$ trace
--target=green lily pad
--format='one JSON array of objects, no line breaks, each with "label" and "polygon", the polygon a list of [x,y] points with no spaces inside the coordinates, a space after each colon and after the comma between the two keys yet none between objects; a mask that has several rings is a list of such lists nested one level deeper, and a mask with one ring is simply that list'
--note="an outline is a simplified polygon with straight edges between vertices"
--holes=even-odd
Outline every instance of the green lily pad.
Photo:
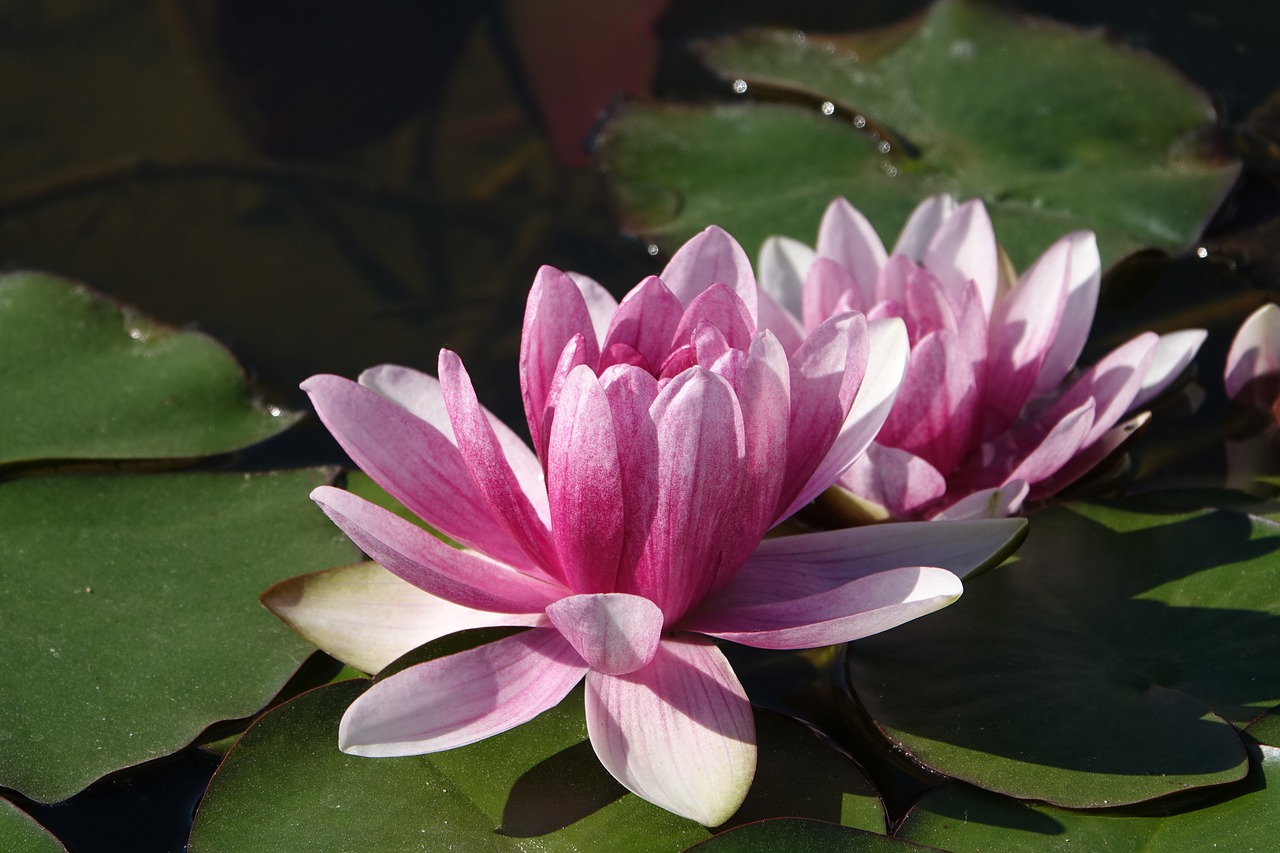
[{"label": "green lily pad", "polygon": [[1261,746],[1248,777],[1195,804],[1136,812],[1132,809],[1079,812],[1020,802],[954,783],[927,794],[899,828],[899,836],[960,853],[1064,853],[1085,850],[1140,850],[1144,853],[1182,853],[1189,850],[1270,850],[1280,835],[1280,748]]},{"label": "green lily pad", "polygon": [[761,851],[786,851],[790,853],[905,853],[927,849],[901,840],[856,829],[817,821],[796,819],[778,819],[759,822],[733,829],[690,848],[690,853],[757,853]]},{"label": "green lily pad", "polygon": [[0,799],[0,848],[11,853],[66,853],[66,848],[46,829],[27,814],[9,801]]},{"label": "green lily pad", "polygon": [[[192,852],[252,849],[315,852],[347,850],[582,850],[641,851],[680,850],[710,836],[710,830],[630,795],[600,765],[587,739],[581,687],[554,708],[522,726],[473,745],[427,756],[371,759],[347,755],[337,749],[337,727],[344,710],[371,682],[359,679],[326,686],[292,700],[261,718],[229,753],[200,806],[189,847]],[[859,770],[794,721],[762,711],[757,716],[760,762],[750,795],[732,823],[796,814],[883,833],[884,821],[879,800]],[[496,635],[491,631],[457,634],[428,645],[393,664],[387,671]]]},{"label": "green lily pad", "polygon": [[331,479],[331,471],[307,470],[266,474],[73,475],[18,479],[0,483],[0,516],[5,534],[0,541],[0,630],[7,649],[0,668],[0,768],[0,783],[43,803],[64,800],[104,774],[179,750],[214,722],[244,717],[260,710],[313,650],[258,605],[257,596],[265,586],[295,572],[352,562],[358,552],[306,499],[310,489]]},{"label": "green lily pad", "polygon": [[728,229],[752,254],[766,236],[780,232],[812,244],[822,210],[832,198],[842,194],[866,214],[888,245],[920,198],[942,192],[986,202],[999,239],[1021,269],[1061,234],[1078,229],[1096,230],[1105,264],[1141,247],[1180,248],[1196,237],[1236,177],[1237,166],[1207,161],[1196,153],[1201,137],[1215,122],[1208,98],[1155,58],[1120,47],[1096,32],[1082,32],[1005,13],[969,0],[940,0],[922,17],[895,28],[830,38],[775,31],[753,31],[706,44],[704,58],[721,76],[752,93],[780,92],[807,105],[746,102],[705,107],[631,104],[618,111],[603,130],[597,149],[626,225],[670,248],[712,222]]},{"label": "green lily pad", "polygon": [[1232,722],[1242,727],[1280,699],[1280,536],[1272,518],[1236,508],[1189,511],[1154,507],[1078,504],[1033,514],[1028,539],[1013,561],[966,584],[965,596],[944,611],[850,646],[848,670],[855,693],[884,733],[926,766],[989,790],[1069,807],[1105,807],[1148,800],[1182,790],[1238,780],[1246,773],[1245,749]]},{"label": "green lily pad", "polygon": [[228,352],[207,335],[168,328],[67,280],[39,273],[16,273],[0,276],[0,385],[6,397],[6,416],[0,420],[0,464],[38,460],[79,460],[183,458],[228,452],[275,435],[296,421],[299,415],[255,404],[246,388],[244,374]]}]

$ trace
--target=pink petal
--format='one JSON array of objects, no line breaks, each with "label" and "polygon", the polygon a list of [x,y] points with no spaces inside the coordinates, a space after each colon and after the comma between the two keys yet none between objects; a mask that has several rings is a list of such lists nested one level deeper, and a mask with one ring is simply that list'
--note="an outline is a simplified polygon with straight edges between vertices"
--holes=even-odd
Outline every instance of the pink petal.
[{"label": "pink petal", "polygon": [[1236,398],[1252,380],[1280,372],[1280,308],[1274,304],[1267,304],[1257,309],[1244,321],[1232,342],[1226,361],[1225,374],[1225,389],[1229,398]]},{"label": "pink petal", "polygon": [[483,495],[491,513],[528,555],[543,569],[554,575],[559,573],[558,561],[549,530],[521,488],[477,399],[469,377],[461,361],[456,354],[448,350],[441,350],[439,364],[439,376],[460,452],[479,491]]},{"label": "pink petal", "polygon": [[571,271],[566,273],[573,281],[582,295],[588,311],[597,344],[602,345],[614,314],[619,306],[617,300],[601,285],[594,279],[586,275]]},{"label": "pink petal", "polygon": [[894,568],[924,564],[942,567],[960,577],[1013,549],[1027,527],[1024,519],[900,522],[765,539],[732,579],[700,605],[698,613],[757,606],[821,595],[854,580]]},{"label": "pink petal", "polygon": [[570,276],[549,266],[544,266],[539,269],[529,294],[523,324],[519,368],[523,402],[531,436],[535,447],[544,447],[545,441],[541,434],[543,412],[556,366],[567,343],[577,335],[582,335],[584,342],[584,361],[595,369],[599,356],[599,345],[591,313],[581,290]]},{"label": "pink petal", "polygon": [[601,378],[615,424],[621,427],[615,431],[623,490],[623,507],[624,537],[619,564],[624,573],[630,574],[639,562],[648,543],[650,526],[657,509],[659,488],[657,431],[650,410],[659,393],[658,383],[651,375],[638,369],[618,366],[605,371]]},{"label": "pink petal", "polygon": [[[795,318],[801,317],[803,286],[808,269],[817,256],[813,249],[797,240],[782,236],[773,236],[766,239],[761,246],[758,265],[760,289],[776,300],[777,304]],[[765,326],[762,315],[761,324]]]},{"label": "pink petal", "polygon": [[[456,446],[456,441],[439,382],[435,377],[410,368],[394,365],[380,365],[362,372],[358,380],[360,384],[397,403],[438,430]],[[485,413],[523,491],[538,512],[540,518],[547,522],[550,518],[543,472],[537,457],[517,434],[486,408]]]},{"label": "pink petal", "polygon": [[436,752],[470,744],[518,726],[559,703],[582,678],[588,668],[558,631],[550,628],[537,628],[469,650],[418,664],[374,684],[350,705],[339,725],[339,748],[350,754],[377,757],[405,756]]},{"label": "pink petal", "polygon": [[820,225],[816,248],[818,257],[831,259],[849,271],[860,295],[859,305],[867,306],[874,305],[878,279],[887,257],[882,241],[866,218],[844,198],[837,198],[830,203],[825,211]]},{"label": "pink petal", "polygon": [[925,506],[942,497],[946,490],[946,481],[942,474],[925,460],[909,452],[873,442],[851,467],[844,472],[838,481],[839,486],[864,499],[872,501],[885,508],[890,515],[896,518],[909,518]]},{"label": "pink petal", "polygon": [[[903,323],[895,318],[871,322],[868,327],[869,351],[867,369],[843,423],[824,457],[786,508],[774,520],[784,519],[802,507],[831,485],[865,451],[890,413],[907,366],[909,347]],[[793,437],[795,433],[795,421],[793,417]]]},{"label": "pink petal", "polygon": [[1016,286],[997,304],[992,319],[985,406],[986,416],[985,435],[989,437],[1005,429],[1015,421],[1035,388],[1045,357],[1053,345],[1067,302],[1071,271],[1072,249],[1070,241],[1064,239],[1057,242],[1026,272]]},{"label": "pink petal", "polygon": [[618,591],[645,596],[660,606],[670,623],[733,570],[728,546],[741,536],[738,509],[743,481],[744,425],[738,404],[728,381],[697,366],[678,375],[660,392],[651,409],[656,439],[656,456],[647,462],[657,470],[657,498],[640,558],[632,573],[620,572]]},{"label": "pink petal", "polygon": [[[1080,405],[1086,399],[1094,399],[1096,407],[1093,425],[1082,444],[1087,447],[1114,425],[1131,406],[1138,393],[1153,360],[1159,339],[1154,333],[1147,332],[1139,335],[1114,350],[1080,376],[1040,419],[1041,424],[1052,423]],[[1040,478],[1029,478],[1032,483]]]},{"label": "pink petal", "polygon": [[1023,480],[1012,480],[1001,486],[972,493],[931,516],[931,521],[959,521],[1007,518],[1020,512],[1029,491],[1029,484]]},{"label": "pink petal", "polygon": [[698,295],[714,284],[724,284],[742,300],[754,330],[757,319],[757,284],[749,260],[739,244],[726,232],[716,226],[710,226],[686,242],[675,254],[664,269],[660,277],[684,306],[688,307]]},{"label": "pink petal", "polygon": [[750,312],[739,296],[723,284],[709,286],[689,303],[672,339],[672,346],[680,346],[690,342],[699,325],[707,323],[720,330],[730,345],[739,349],[746,349],[755,333],[754,312]]},{"label": "pink petal", "polygon": [[1091,231],[1070,233],[1057,242],[1068,244],[1070,255],[1066,302],[1058,329],[1045,355],[1034,389],[1034,394],[1048,393],[1057,387],[1073,368],[1082,351],[1092,324],[1098,299],[1101,275],[1101,263],[1095,237]]},{"label": "pink petal", "polygon": [[951,473],[968,453],[976,433],[976,417],[979,410],[975,377],[968,356],[958,342],[958,335],[947,330],[940,330],[926,336],[912,348],[906,373],[894,405],[877,437],[877,442],[904,450],[919,456],[940,472]]},{"label": "pink petal", "polygon": [[979,200],[970,200],[957,208],[943,223],[932,239],[924,257],[924,265],[948,287],[960,287],[966,280],[973,280],[978,286],[985,314],[990,318],[995,300],[999,274],[998,255],[994,231],[985,208]]},{"label": "pink petal", "polygon": [[563,588],[476,553],[450,547],[423,529],[385,509],[343,490],[322,485],[312,492],[311,497],[340,528],[367,554],[385,568],[420,589],[466,607],[499,612],[524,613],[539,612],[567,591]]},{"label": "pink petal", "polygon": [[556,627],[592,670],[612,675],[628,674],[650,663],[657,649],[663,628],[663,612],[652,602],[642,597],[618,593],[577,595],[565,598],[548,607],[546,613],[552,624]]},{"label": "pink petal", "polygon": [[1096,421],[1096,402],[1089,397],[1075,409],[1069,412],[1049,430],[1032,451],[1023,457],[1003,479],[1002,484],[1014,480],[1023,480],[1033,485],[1055,473],[1088,443],[1089,432]]},{"label": "pink petal", "polygon": [[944,222],[954,214],[957,206],[955,200],[949,195],[944,194],[927,198],[914,209],[903,228],[893,249],[892,255],[903,255],[917,263],[923,260],[929,244]]},{"label": "pink petal", "polygon": [[536,565],[499,525],[478,490],[452,438],[452,428],[448,436],[385,397],[341,377],[313,376],[301,385],[310,396],[321,420],[359,467],[414,514],[453,539],[505,563],[530,570]]},{"label": "pink petal", "polygon": [[830,318],[811,333],[790,360],[791,416],[786,476],[780,498],[780,507],[787,507],[777,518],[786,517],[826,488],[830,481],[818,488],[811,487],[811,479],[830,449],[847,417],[866,371],[870,348],[866,319],[860,314],[853,312]]},{"label": "pink petal", "polygon": [[684,310],[680,302],[659,278],[650,275],[625,296],[613,317],[604,339],[606,348],[622,342],[641,354],[650,366],[657,369],[667,357]]},{"label": "pink petal", "polygon": [[622,677],[589,672],[586,687],[586,721],[591,743],[602,764],[619,782],[635,794],[671,812],[711,827],[722,823],[735,813],[746,796],[755,772],[756,754],[754,721],[747,696],[722,653],[709,642],[700,638],[664,639],[650,665]]},{"label": "pink petal", "polygon": [[774,334],[788,355],[794,353],[801,345],[805,336],[804,330],[798,319],[789,313],[766,292],[761,290],[758,295],[758,330],[768,330]]},{"label": "pink petal", "polygon": [[376,564],[369,562],[294,577],[270,587],[261,597],[262,604],[302,637],[330,655],[364,672],[375,673],[416,647],[455,632],[475,628],[503,626],[531,626],[548,624],[543,612],[520,614],[475,610],[427,593]]},{"label": "pink petal", "polygon": [[758,648],[775,649],[802,649],[847,642],[878,633],[940,609],[956,600],[964,587],[956,575],[946,569],[923,567],[899,567],[862,577],[816,595],[737,608],[725,606],[703,608],[685,619],[680,628]]},{"label": "pink petal", "polygon": [[541,428],[535,439],[535,447],[539,458],[545,461],[548,455],[548,447],[554,424],[555,414],[564,384],[569,374],[577,367],[584,364],[589,367],[586,341],[582,335],[575,335],[565,346],[551,376],[541,415]]},{"label": "pink petal", "polygon": [[850,310],[866,311],[872,303],[865,301],[852,275],[845,267],[827,258],[817,258],[810,267],[805,281],[802,314],[804,328],[808,330],[816,329],[824,321],[835,314]]},{"label": "pink petal", "polygon": [[1207,331],[1199,329],[1191,329],[1160,335],[1148,368],[1142,382],[1142,386],[1129,405],[1130,410],[1143,406],[1158,396],[1178,378],[1195,357],[1200,347],[1207,338]]},{"label": "pink petal", "polygon": [[611,592],[614,587],[623,540],[623,494],[615,428],[604,389],[590,368],[581,364],[570,373],[560,394],[548,452],[548,485],[554,538],[567,585],[580,592]]},{"label": "pink petal", "polygon": [[1151,420],[1150,412],[1142,412],[1113,427],[1091,444],[1079,451],[1060,469],[1049,477],[1034,484],[1030,491],[1030,497],[1034,500],[1040,500],[1061,491],[1088,473],[1118,451],[1133,439],[1139,430]]}]

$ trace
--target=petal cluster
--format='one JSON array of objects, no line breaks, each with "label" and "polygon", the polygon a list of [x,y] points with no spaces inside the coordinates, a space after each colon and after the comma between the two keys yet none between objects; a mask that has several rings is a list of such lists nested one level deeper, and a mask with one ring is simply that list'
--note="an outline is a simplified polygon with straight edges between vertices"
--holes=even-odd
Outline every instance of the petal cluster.
[{"label": "petal cluster", "polygon": [[857,309],[874,321],[895,316],[905,321],[911,348],[909,365],[894,408],[872,446],[839,481],[875,517],[956,519],[1010,515],[1019,511],[1025,500],[1043,498],[1069,485],[1116,450],[1147,416],[1129,415],[1158,394],[1188,365],[1206,336],[1202,330],[1138,335],[1086,370],[1075,369],[1094,316],[1102,273],[1094,234],[1077,231],[1058,240],[1015,281],[1006,273],[989,217],[979,200],[959,204],[946,195],[927,199],[913,211],[890,254],[864,216],[842,198],[827,207],[814,248],[787,238],[771,237],[761,251],[761,286],[786,310],[781,322],[797,335],[835,314]]},{"label": "petal cluster", "polygon": [[[902,320],[837,310],[807,332],[771,332],[761,320],[786,314],[759,288],[742,250],[727,234],[713,227],[686,244],[660,276],[644,280],[618,303],[594,281],[544,267],[533,284],[525,320],[519,370],[533,451],[480,404],[460,359],[447,349],[440,355],[438,379],[400,366],[375,367],[355,381],[320,375],[303,383],[322,419],[360,468],[419,517],[464,547],[455,548],[398,516],[345,491],[323,486],[312,497],[367,554],[405,583],[379,587],[363,617],[357,601],[346,626],[396,612],[387,602],[401,598],[416,622],[439,610],[444,631],[507,624],[530,628],[495,643],[417,665],[375,683],[343,716],[339,744],[350,753],[375,756],[418,754],[461,746],[511,728],[557,704],[584,678],[588,731],[599,760],[626,788],[665,808],[708,825],[720,824],[740,806],[755,769],[754,727],[745,692],[711,637],[767,648],[801,648],[846,641],[892,627],[946,605],[962,592],[958,577],[1017,536],[1018,522],[837,531],[761,541],[765,532],[833,483],[864,450],[888,415],[908,360]],[[315,607],[308,635],[323,634],[334,612],[325,604]],[[405,626],[406,652],[431,632]],[[376,633],[381,656],[391,648],[384,623]],[[369,651],[360,660],[386,663]]]}]

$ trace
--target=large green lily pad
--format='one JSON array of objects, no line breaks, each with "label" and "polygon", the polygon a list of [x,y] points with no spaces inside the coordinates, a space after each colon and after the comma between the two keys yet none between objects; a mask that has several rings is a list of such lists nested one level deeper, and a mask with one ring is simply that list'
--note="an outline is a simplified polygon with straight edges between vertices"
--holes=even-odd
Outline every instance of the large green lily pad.
[{"label": "large green lily pad", "polygon": [[752,94],[785,92],[793,103],[747,103],[706,107],[628,104],[604,128],[597,150],[626,225],[670,248],[712,222],[727,228],[752,254],[763,238],[777,232],[813,243],[822,209],[835,196],[844,195],[865,213],[890,245],[910,210],[924,196],[944,192],[985,201],[1001,241],[1020,269],[1068,230],[1096,230],[1106,264],[1147,245],[1172,250],[1193,241],[1236,177],[1236,166],[1199,157],[1200,138],[1214,123],[1209,99],[1154,57],[1118,46],[1103,35],[1013,16],[970,0],[941,0],[922,17],[891,29],[830,38],[777,31],[748,32],[705,45],[704,57],[720,75]]},{"label": "large green lily pad", "polygon": [[927,849],[904,841],[852,828],[810,820],[785,818],[758,822],[730,830],[690,848],[690,853],[759,853],[763,851],[785,851],[789,853],[907,853]]},{"label": "large green lily pad", "polygon": [[[308,851],[373,850],[557,851],[561,850],[676,851],[711,836],[709,830],[630,795],[600,765],[587,739],[580,687],[555,708],[516,729],[463,748],[425,756],[371,759],[347,755],[337,749],[337,723],[348,705],[371,683],[359,678],[321,688],[290,701],[261,718],[231,750],[202,801],[191,838],[191,852],[232,850]],[[752,791],[732,824],[789,814],[884,832],[881,804],[857,768],[798,724],[765,711],[756,715],[761,759]],[[387,669],[456,649],[490,633],[468,632],[430,644]]]},{"label": "large green lily pad", "polygon": [[899,836],[960,853],[1073,853],[1082,850],[1121,850],[1148,853],[1182,853],[1189,850],[1272,850],[1280,833],[1280,749],[1262,746],[1248,777],[1203,801],[1140,812],[1129,809],[1082,812],[1024,803],[958,784],[948,785],[925,796],[898,831]]},{"label": "large green lily pad", "polygon": [[66,849],[49,831],[12,803],[6,800],[0,799],[0,848],[11,853],[66,853]]},{"label": "large green lily pad", "polygon": [[29,271],[0,276],[0,386],[5,396],[5,416],[0,419],[0,464],[37,460],[183,458],[227,452],[272,436],[296,421],[298,415],[255,404],[245,386],[244,374],[229,353],[209,336],[168,328],[69,281]]},{"label": "large green lily pad", "polygon": [[0,783],[41,802],[62,801],[104,774],[179,750],[214,722],[244,717],[260,710],[313,650],[257,604],[260,590],[292,573],[351,562],[357,551],[306,499],[310,489],[331,479],[331,471],[305,470],[267,474],[74,475],[18,479],[0,483],[0,634],[7,643],[0,676]]},{"label": "large green lily pad", "polygon": [[1245,749],[1236,730],[1278,703],[1280,682],[1280,533],[1271,517],[1239,507],[1190,511],[1151,505],[1079,504],[1033,514],[1027,541],[1012,562],[969,582],[960,601],[940,613],[850,646],[848,669],[855,693],[885,734],[926,765],[989,790],[1070,807],[1105,807],[1151,799],[1182,790],[1237,780],[1246,773]]}]

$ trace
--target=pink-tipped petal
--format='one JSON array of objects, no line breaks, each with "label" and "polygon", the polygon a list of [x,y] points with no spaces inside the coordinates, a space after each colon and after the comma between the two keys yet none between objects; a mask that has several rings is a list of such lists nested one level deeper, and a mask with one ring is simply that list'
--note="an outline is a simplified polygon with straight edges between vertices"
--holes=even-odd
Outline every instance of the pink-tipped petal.
[{"label": "pink-tipped petal", "polygon": [[851,273],[843,266],[828,258],[817,258],[810,267],[805,281],[802,313],[803,325],[806,330],[814,330],[829,317],[847,310],[867,311],[871,306],[871,302],[864,299]]},{"label": "pink-tipped petal", "polygon": [[801,345],[805,336],[804,330],[799,320],[782,307],[770,294],[762,290],[758,293],[758,330],[768,330],[775,335],[788,355],[794,353]]},{"label": "pink-tipped petal", "polygon": [[651,409],[657,455],[646,462],[657,471],[656,500],[640,559],[632,572],[619,574],[619,591],[645,596],[661,607],[670,623],[707,594],[721,576],[732,570],[728,544],[741,534],[738,512],[742,497],[745,444],[744,425],[738,403],[727,380],[696,366],[681,373],[661,390]]},{"label": "pink-tipped petal", "polygon": [[863,381],[870,355],[880,353],[871,349],[867,322],[863,315],[854,312],[829,319],[811,333],[790,360],[791,415],[787,467],[776,519],[784,518],[806,503],[833,482],[839,471],[833,473],[829,481],[820,485],[813,483],[813,478],[846,421]]},{"label": "pink-tipped petal", "polygon": [[853,580],[899,567],[924,564],[944,568],[960,578],[1012,547],[1027,525],[1023,518],[958,522],[944,521],[900,522],[765,539],[732,579],[703,603],[698,612],[755,606],[822,595]]},{"label": "pink-tipped petal", "polygon": [[667,810],[707,826],[719,826],[735,813],[744,799],[754,776],[756,757],[754,720],[747,696],[722,653],[709,642],[700,638],[664,639],[650,665],[622,677],[589,672],[586,687],[586,721],[592,745],[602,764],[619,782],[635,794]]},{"label": "pink-tipped petal", "polygon": [[698,327],[704,324],[710,324],[719,330],[732,347],[746,349],[755,333],[754,310],[750,311],[739,296],[725,285],[717,284],[709,287],[694,298],[687,307],[673,337],[673,346],[680,346],[689,343]]},{"label": "pink-tipped petal", "polygon": [[663,628],[663,613],[653,602],[639,596],[617,593],[576,595],[564,598],[548,607],[545,614],[592,670],[612,675],[621,675],[630,673],[650,663],[657,649]]},{"label": "pink-tipped petal", "polygon": [[514,614],[471,609],[432,595],[412,585],[377,564],[368,562],[294,577],[270,587],[261,597],[262,604],[302,637],[335,658],[365,672],[374,673],[420,645],[458,631],[485,627],[546,625],[548,620],[543,613]]},{"label": "pink-tipped petal", "polygon": [[773,649],[801,649],[848,642],[884,631],[940,609],[956,600],[964,589],[957,575],[944,569],[925,567],[900,567],[865,576],[813,596],[736,608],[724,606],[701,609],[686,619],[681,627],[707,635],[758,648]]},{"label": "pink-tipped petal", "polygon": [[903,228],[893,249],[892,255],[902,255],[917,263],[922,261],[934,236],[950,216],[955,212],[957,205],[954,199],[949,195],[944,194],[927,198],[914,209]]},{"label": "pink-tipped petal", "polygon": [[521,487],[476,396],[470,379],[458,355],[448,350],[441,350],[439,362],[439,376],[460,452],[475,483],[493,515],[532,560],[552,575],[559,576],[558,561],[550,532]]},{"label": "pink-tipped petal", "polygon": [[1097,420],[1096,403],[1093,398],[1088,398],[1075,409],[1070,411],[1054,424],[1034,448],[1020,460],[1002,480],[1001,484],[1016,480],[1021,480],[1034,484],[1053,475],[1083,448],[1087,446],[1090,431]]},{"label": "pink-tipped petal", "polygon": [[[1083,441],[1082,446],[1090,445],[1114,425],[1132,406],[1153,360],[1159,339],[1154,333],[1147,332],[1139,335],[1112,351],[1077,378],[1063,395],[1048,410],[1040,420],[1041,424],[1051,423],[1082,404],[1085,399],[1095,400],[1094,423]],[[1038,478],[1027,478],[1034,483]]]},{"label": "pink-tipped petal", "polygon": [[1233,340],[1228,354],[1224,373],[1226,394],[1231,398],[1237,397],[1251,381],[1269,375],[1280,373],[1280,307],[1269,303],[1252,312],[1242,325]]},{"label": "pink-tipped petal", "polygon": [[821,220],[816,248],[817,255],[822,258],[829,258],[849,271],[860,295],[859,304],[868,307],[874,305],[878,279],[888,256],[880,238],[867,219],[845,199],[837,198],[828,205]]},{"label": "pink-tipped petal", "polygon": [[970,449],[975,432],[979,403],[973,366],[954,332],[943,329],[927,335],[911,349],[908,366],[897,400],[877,437],[878,442],[910,452],[922,458],[938,471],[949,473],[954,470]]},{"label": "pink-tipped petal", "polygon": [[658,506],[658,471],[655,462],[658,457],[658,436],[650,410],[659,393],[658,382],[649,374],[635,368],[621,367],[606,370],[601,378],[615,424],[626,424],[626,428],[616,432],[616,437],[623,489],[622,510],[624,525],[624,538],[619,562],[624,571],[629,572],[638,564],[648,543],[650,528]]},{"label": "pink-tipped petal", "polygon": [[564,638],[554,628],[537,628],[469,650],[418,664],[374,684],[348,707],[339,725],[339,748],[350,754],[374,757],[405,756],[436,752],[470,744],[518,726],[559,703],[582,678],[588,668]]},{"label": "pink-tipped petal", "polygon": [[845,419],[824,457],[804,485],[775,520],[781,520],[791,515],[835,482],[840,476],[865,450],[875,437],[891,410],[906,371],[910,348],[903,323],[894,317],[871,322],[867,329],[869,358],[866,371]]},{"label": "pink-tipped petal", "polygon": [[714,284],[724,284],[742,300],[754,330],[757,320],[757,283],[748,257],[734,238],[717,226],[710,226],[686,242],[675,254],[664,269],[660,277],[684,306],[688,307],[698,295]]},{"label": "pink-tipped petal", "polygon": [[588,365],[586,342],[582,335],[575,335],[566,345],[551,376],[541,416],[541,427],[535,438],[535,448],[540,459],[546,460],[556,412],[564,383],[571,372],[580,365]]},{"label": "pink-tipped petal", "polygon": [[321,485],[310,496],[338,526],[367,554],[385,568],[418,588],[466,607],[501,612],[524,613],[538,612],[567,592],[565,588],[530,575],[479,554],[450,547],[423,529],[385,509],[343,490]]},{"label": "pink-tipped petal", "polygon": [[925,460],[906,451],[872,442],[865,451],[841,476],[837,483],[841,487],[866,500],[870,500],[884,507],[890,515],[896,518],[909,518],[924,507],[943,496],[946,490],[946,481],[942,474]]},{"label": "pink-tipped petal", "polygon": [[592,315],[577,283],[568,275],[550,266],[543,266],[537,273],[528,297],[522,330],[519,369],[523,403],[534,447],[542,447],[545,443],[541,435],[543,412],[556,366],[567,343],[579,334],[584,339],[584,361],[594,369],[599,359],[599,346]]},{"label": "pink-tipped petal", "polygon": [[1057,331],[1044,357],[1035,385],[1034,394],[1048,393],[1057,387],[1073,368],[1082,351],[1092,324],[1098,299],[1101,275],[1101,263],[1094,233],[1081,231],[1068,234],[1059,241],[1070,246],[1070,270],[1065,308]]},{"label": "pink-tipped petal", "polygon": [[1102,463],[1109,457],[1121,451],[1151,419],[1151,412],[1141,412],[1113,427],[1092,443],[1078,452],[1061,468],[1051,476],[1033,485],[1029,497],[1034,500],[1045,498],[1064,489]]},{"label": "pink-tipped petal", "polygon": [[649,276],[627,294],[617,308],[605,337],[605,348],[621,343],[634,348],[653,369],[659,367],[668,355],[684,310],[679,300],[657,276]]},{"label": "pink-tipped petal", "polygon": [[590,368],[581,364],[568,375],[560,394],[548,450],[548,489],[555,542],[567,585],[578,592],[609,592],[614,588],[623,541],[623,490],[614,423],[604,389]]},{"label": "pink-tipped petal", "polygon": [[966,280],[973,280],[978,286],[985,314],[990,317],[994,306],[999,275],[998,254],[994,231],[985,207],[976,199],[960,205],[943,223],[932,239],[924,257],[924,264],[946,287],[960,287]]},{"label": "pink-tipped petal", "polygon": [[1029,492],[1029,484],[1023,480],[1012,480],[1001,486],[972,493],[931,516],[931,521],[963,521],[985,519],[996,519],[1010,517],[1021,511],[1022,505]]},{"label": "pink-tipped petal", "polygon": [[[802,314],[802,298],[804,281],[810,266],[817,257],[815,250],[796,239],[782,236],[771,236],[763,242],[759,255],[759,281],[761,289],[771,297],[794,318],[799,319]],[[763,315],[760,322],[765,326]]]},{"label": "pink-tipped petal", "polygon": [[[360,384],[397,403],[436,428],[456,446],[453,430],[438,379],[428,374],[409,368],[396,365],[381,365],[361,372],[358,380]],[[517,434],[486,408],[485,413],[522,489],[544,522],[549,522],[545,483],[542,468],[537,457]]]},{"label": "pink-tipped petal", "polygon": [[322,375],[309,378],[301,387],[309,394],[320,418],[358,467],[417,516],[455,540],[503,562],[526,569],[536,566],[496,521],[474,483],[454,440],[396,403],[371,390],[341,377]]},{"label": "pink-tipped petal", "polygon": [[1028,269],[1016,286],[998,304],[991,319],[988,383],[986,387],[987,437],[1003,430],[1015,422],[1034,389],[1045,358],[1055,340],[1067,303],[1071,271],[1072,249],[1070,241],[1064,239],[1057,242]]},{"label": "pink-tipped petal", "polygon": [[585,302],[597,344],[602,344],[618,305],[617,300],[601,285],[595,279],[580,273],[570,271],[566,273],[578,288]]},{"label": "pink-tipped petal", "polygon": [[1192,361],[1207,337],[1207,330],[1191,329],[1165,334],[1160,336],[1140,389],[1129,405],[1129,411],[1141,407],[1155,398],[1177,379]]}]

